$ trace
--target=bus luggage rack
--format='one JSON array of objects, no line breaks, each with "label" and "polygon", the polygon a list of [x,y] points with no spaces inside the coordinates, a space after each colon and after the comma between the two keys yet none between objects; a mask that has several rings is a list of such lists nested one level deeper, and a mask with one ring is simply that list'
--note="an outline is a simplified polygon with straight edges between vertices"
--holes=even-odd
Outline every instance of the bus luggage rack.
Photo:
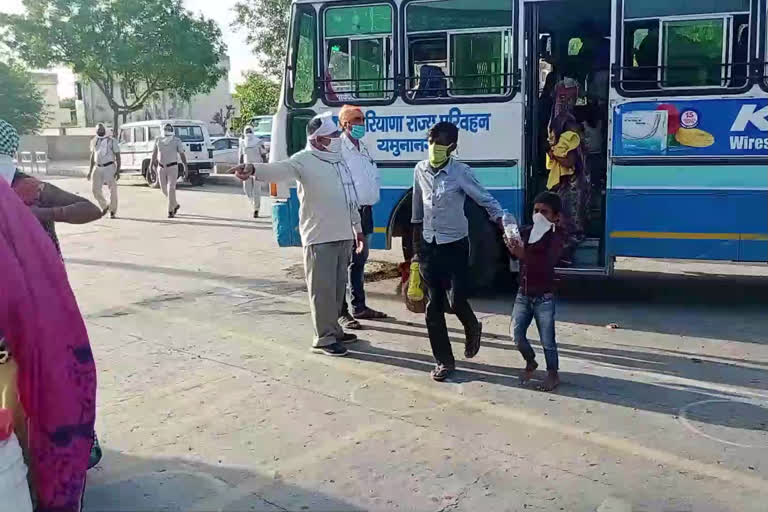
[{"label": "bus luggage rack", "polygon": [[[707,66],[621,66],[614,64],[612,68],[612,86],[627,90],[688,89],[720,88],[741,89],[747,86],[751,78],[760,79],[760,74],[768,73],[763,64],[757,61],[747,62],[724,63]],[[681,81],[678,77],[664,77],[665,73],[674,72],[690,72],[710,70],[718,66],[721,70],[720,83],[709,83],[702,85],[685,83],[678,85],[669,83]],[[721,75],[724,69],[726,71],[725,76]]]}]

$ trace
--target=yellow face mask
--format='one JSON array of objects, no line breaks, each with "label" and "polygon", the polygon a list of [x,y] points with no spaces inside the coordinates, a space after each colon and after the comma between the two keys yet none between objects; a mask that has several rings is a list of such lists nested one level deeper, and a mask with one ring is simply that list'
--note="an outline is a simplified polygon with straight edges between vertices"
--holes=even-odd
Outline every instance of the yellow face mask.
[{"label": "yellow face mask", "polygon": [[436,168],[441,166],[448,160],[449,156],[449,152],[450,146],[441,145],[433,143],[430,143],[428,147],[429,161],[430,165]]}]

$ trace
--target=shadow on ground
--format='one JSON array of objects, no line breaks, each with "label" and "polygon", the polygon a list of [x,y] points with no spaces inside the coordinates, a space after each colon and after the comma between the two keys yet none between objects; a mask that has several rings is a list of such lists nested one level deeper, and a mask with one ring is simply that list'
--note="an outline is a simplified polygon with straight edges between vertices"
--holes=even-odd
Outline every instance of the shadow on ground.
[{"label": "shadow on ground", "polygon": [[211,465],[180,458],[142,458],[111,450],[105,448],[102,463],[88,473],[84,512],[185,512],[198,509],[199,505],[214,498],[218,504],[227,503],[215,509],[224,512],[271,512],[290,510],[357,512],[360,508],[328,495],[283,482],[280,477],[274,478],[254,473],[244,469],[217,465]]},{"label": "shadow on ground", "polygon": [[[562,322],[601,327],[614,323],[625,329],[652,333],[762,344],[768,344],[768,276],[697,274],[671,274],[631,271],[620,271],[610,279],[575,278],[562,280],[559,285],[557,319]],[[510,316],[513,304],[512,291],[502,294],[478,296],[472,301],[477,315],[496,314]],[[396,300],[402,304],[402,297],[370,290],[369,294],[383,300]]]},{"label": "shadow on ground", "polygon": [[[765,432],[768,424],[768,408],[744,402],[740,396],[720,392],[713,394],[711,390],[696,386],[677,384],[660,384],[608,377],[604,375],[582,374],[561,371],[562,385],[556,390],[557,395],[677,416],[682,408],[692,403],[724,397],[731,398],[739,404],[739,415],[734,415],[732,410],[722,408],[720,414],[716,410],[688,418],[704,423]],[[455,382],[481,381],[509,387],[520,387],[519,370],[522,360],[518,354],[512,354],[504,366],[465,361],[458,361],[458,370],[451,380]],[[361,342],[351,347],[350,356],[355,359],[423,372],[425,380],[429,378],[429,372],[434,365],[433,358],[427,354],[385,349]],[[543,371],[538,371],[538,378],[543,377]]]}]

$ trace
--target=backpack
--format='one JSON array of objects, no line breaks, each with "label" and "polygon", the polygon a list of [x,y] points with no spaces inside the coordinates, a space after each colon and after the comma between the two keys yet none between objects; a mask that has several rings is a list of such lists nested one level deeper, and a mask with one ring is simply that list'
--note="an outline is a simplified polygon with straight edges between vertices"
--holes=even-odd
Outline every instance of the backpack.
[{"label": "backpack", "polygon": [[110,137],[97,137],[94,142],[94,150],[97,165],[103,165],[109,162],[113,162],[115,158],[113,147],[113,139]]}]

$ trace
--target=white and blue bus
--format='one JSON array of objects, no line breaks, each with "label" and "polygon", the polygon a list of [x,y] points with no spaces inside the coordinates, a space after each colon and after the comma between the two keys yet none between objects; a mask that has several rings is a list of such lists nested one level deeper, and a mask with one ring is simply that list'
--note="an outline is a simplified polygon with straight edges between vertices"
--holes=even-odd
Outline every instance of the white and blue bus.
[{"label": "white and blue bus", "polygon": [[[551,78],[568,76],[580,84],[576,113],[590,139],[588,167],[593,187],[586,240],[578,247],[570,273],[610,274],[616,256],[768,262],[768,84],[766,0],[296,0],[292,3],[290,37],[283,90],[272,133],[271,160],[283,159],[305,146],[305,124],[315,114],[350,104],[360,105],[366,116],[365,140],[381,171],[382,199],[374,208],[373,248],[390,248],[392,239],[408,234],[414,163],[426,157],[426,130],[437,121],[448,120],[460,127],[458,157],[472,166],[481,181],[508,210],[527,220],[533,197],[545,187],[546,126],[552,109]],[[494,229],[472,203],[465,206],[470,220],[471,264],[474,280],[480,286],[492,283],[507,260]],[[272,189],[281,198],[272,213],[279,245],[299,245],[296,189],[277,186]]]}]

